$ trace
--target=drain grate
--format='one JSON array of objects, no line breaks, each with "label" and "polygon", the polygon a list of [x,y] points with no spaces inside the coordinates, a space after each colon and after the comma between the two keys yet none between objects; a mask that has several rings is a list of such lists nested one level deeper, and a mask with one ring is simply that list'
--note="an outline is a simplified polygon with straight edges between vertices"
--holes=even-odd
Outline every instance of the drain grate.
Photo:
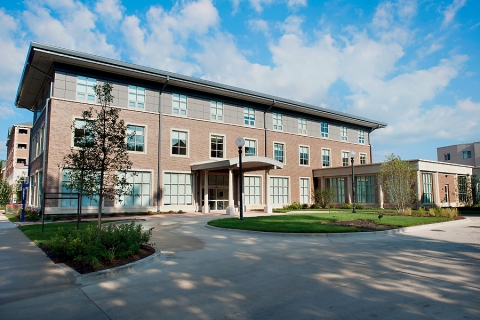
[{"label": "drain grate", "polygon": [[429,231],[442,232],[446,232],[443,230],[437,229],[433,229]]}]

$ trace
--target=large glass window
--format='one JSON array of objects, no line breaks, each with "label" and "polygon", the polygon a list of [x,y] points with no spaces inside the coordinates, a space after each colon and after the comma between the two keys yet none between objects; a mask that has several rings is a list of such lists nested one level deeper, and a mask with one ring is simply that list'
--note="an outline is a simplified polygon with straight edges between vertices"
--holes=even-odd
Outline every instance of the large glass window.
[{"label": "large glass window", "polygon": [[458,176],[458,181],[459,197],[459,201],[463,203],[466,203],[467,201],[467,177],[465,176]]},{"label": "large glass window", "polygon": [[[70,182],[70,178],[69,174],[70,170],[63,170],[62,172],[61,193],[77,193],[78,191],[74,189],[72,190],[67,188],[67,184]],[[87,195],[83,195],[82,200],[82,207],[91,206],[98,206],[99,196],[97,195],[90,197]],[[61,207],[77,207],[78,201],[77,199],[61,199]],[[76,195],[66,195],[62,194],[62,196],[67,197],[71,197]]]},{"label": "large glass window", "polygon": [[280,162],[284,163],[284,144],[280,143],[274,143],[274,160],[276,160]]},{"label": "large glass window", "polygon": [[255,124],[255,112],[253,108],[245,107],[244,110],[244,123],[245,125],[254,126]]},{"label": "large glass window", "polygon": [[123,195],[119,197],[119,204],[123,206],[149,206],[150,204],[151,177],[151,172],[135,172],[131,171],[127,173],[127,181],[131,186],[131,191],[127,194]]},{"label": "large glass window", "polygon": [[471,151],[462,151],[462,158],[464,159],[468,159],[472,157],[471,155]]},{"label": "large glass window", "polygon": [[173,155],[187,155],[187,132],[179,131],[174,130],[173,132],[172,130],[172,138],[171,136],[172,142],[172,147],[171,151]]},{"label": "large glass window", "polygon": [[451,156],[450,153],[445,153],[444,156],[444,160],[447,161],[451,160]]},{"label": "large glass window", "polygon": [[307,120],[302,118],[298,118],[298,133],[306,135],[307,133]]},{"label": "large glass window", "polygon": [[211,135],[211,146],[210,153],[211,158],[224,158],[224,138],[223,136],[215,135]]},{"label": "large glass window", "polygon": [[275,204],[288,204],[289,202],[288,198],[289,190],[289,178],[274,177],[270,177],[270,203]]},{"label": "large glass window", "polygon": [[330,165],[330,150],[328,149],[322,149],[322,165],[325,167],[329,167]]},{"label": "large glass window", "polygon": [[328,138],[329,136],[329,124],[325,122],[321,122],[320,127],[321,125],[321,137]]},{"label": "large glass window", "polygon": [[245,139],[245,156],[255,156],[256,154],[256,140]]},{"label": "large glass window", "polygon": [[94,88],[96,84],[96,79],[92,78],[88,78],[83,76],[78,76],[77,79],[77,99],[80,100],[84,100],[88,101],[95,102],[95,92]]},{"label": "large glass window", "polygon": [[145,99],[145,89],[141,87],[135,86],[131,86],[130,84],[128,94],[129,103],[129,107],[134,108],[136,107],[140,109],[144,109]]},{"label": "large glass window", "polygon": [[191,205],[193,196],[192,191],[192,174],[184,173],[165,173],[164,178],[164,186],[163,195],[164,193],[163,204],[166,205]]},{"label": "large glass window", "polygon": [[210,102],[211,108],[211,118],[212,120],[223,121],[223,103],[221,102],[216,101],[212,101]]},{"label": "large glass window", "polygon": [[331,189],[333,189],[335,197],[334,198],[334,203],[345,203],[345,179],[343,178],[328,178],[327,181],[327,187]]},{"label": "large glass window", "polygon": [[273,123],[273,129],[276,130],[283,130],[282,119],[282,114],[276,113],[272,113]]},{"label": "large glass window", "polygon": [[93,143],[93,138],[91,132],[88,131],[85,127],[87,123],[87,121],[80,119],[75,119],[74,128],[74,135],[73,142],[75,147],[83,147],[83,146],[87,147],[92,145]]},{"label": "large glass window", "polygon": [[300,166],[301,165],[309,166],[309,147],[304,146],[300,146],[299,151]]},{"label": "large glass window", "polygon": [[145,135],[145,128],[141,126],[128,125],[127,128],[127,150],[130,151],[135,151],[142,152],[144,151]]},{"label": "large glass window", "polygon": [[358,143],[363,144],[365,143],[365,134],[364,130],[358,130]]},{"label": "large glass window", "polygon": [[310,202],[310,186],[309,179],[307,178],[300,178],[300,203],[303,204],[309,204]]},{"label": "large glass window", "polygon": [[348,141],[347,131],[347,127],[343,126],[340,127],[341,139],[343,141]]},{"label": "large glass window", "polygon": [[432,175],[429,173],[422,173],[423,189],[423,193],[422,202],[426,204],[434,203],[433,202],[433,190]]},{"label": "large glass window", "polygon": [[186,115],[187,109],[187,96],[179,94],[172,94],[172,106],[173,114],[184,115]]},{"label": "large glass window", "polygon": [[356,202],[359,203],[375,203],[375,176],[357,176],[356,179]]},{"label": "large glass window", "polygon": [[245,175],[244,180],[245,203],[246,204],[261,204],[261,188],[260,184],[261,180],[260,177],[254,176],[246,176]]},{"label": "large glass window", "polygon": [[342,166],[349,166],[349,152],[342,151]]}]

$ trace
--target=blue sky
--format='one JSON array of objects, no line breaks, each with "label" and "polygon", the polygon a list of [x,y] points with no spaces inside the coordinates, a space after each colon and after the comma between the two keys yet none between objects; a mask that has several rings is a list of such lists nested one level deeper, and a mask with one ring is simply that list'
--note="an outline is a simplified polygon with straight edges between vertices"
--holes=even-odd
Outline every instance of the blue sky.
[{"label": "blue sky", "polygon": [[382,161],[387,154],[393,153],[405,159],[436,159],[436,147],[480,140],[480,1],[474,0],[333,1],[281,0],[202,0],[196,1],[56,0],[16,1],[3,1],[0,10],[0,153],[0,160],[6,157],[5,143],[8,126],[31,120],[31,113],[18,109],[13,105],[20,77],[30,41],[36,41],[206,79],[308,103],[388,123],[388,128],[375,131],[372,136],[374,162]]}]

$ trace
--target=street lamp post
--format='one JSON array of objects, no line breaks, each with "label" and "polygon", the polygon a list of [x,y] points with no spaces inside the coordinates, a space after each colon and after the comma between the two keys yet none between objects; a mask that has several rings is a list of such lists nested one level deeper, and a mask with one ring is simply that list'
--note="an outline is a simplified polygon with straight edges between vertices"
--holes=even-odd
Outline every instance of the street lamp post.
[{"label": "street lamp post", "polygon": [[243,181],[242,170],[242,149],[245,144],[245,140],[241,137],[240,137],[236,139],[236,144],[238,148],[239,158],[239,180],[240,200],[240,214],[239,219],[243,221],[243,186],[242,179]]},{"label": "street lamp post", "polygon": [[356,213],[355,202],[355,185],[354,166],[354,159],[356,154],[355,151],[350,151],[350,153],[349,154],[351,159],[352,175],[352,213]]}]

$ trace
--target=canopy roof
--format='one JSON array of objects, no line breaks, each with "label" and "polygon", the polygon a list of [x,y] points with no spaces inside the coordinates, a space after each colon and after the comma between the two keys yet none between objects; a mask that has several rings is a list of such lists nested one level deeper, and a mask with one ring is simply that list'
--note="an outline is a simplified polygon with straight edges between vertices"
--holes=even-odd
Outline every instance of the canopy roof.
[{"label": "canopy roof", "polygon": [[[261,170],[283,169],[283,163],[273,159],[264,157],[254,156],[247,156],[242,158],[242,171],[245,172]],[[228,169],[232,169],[236,171],[239,167],[239,157],[221,160],[213,160],[201,162],[193,163],[190,166],[193,171],[201,170],[202,171],[206,170],[211,171],[227,171]]]}]

